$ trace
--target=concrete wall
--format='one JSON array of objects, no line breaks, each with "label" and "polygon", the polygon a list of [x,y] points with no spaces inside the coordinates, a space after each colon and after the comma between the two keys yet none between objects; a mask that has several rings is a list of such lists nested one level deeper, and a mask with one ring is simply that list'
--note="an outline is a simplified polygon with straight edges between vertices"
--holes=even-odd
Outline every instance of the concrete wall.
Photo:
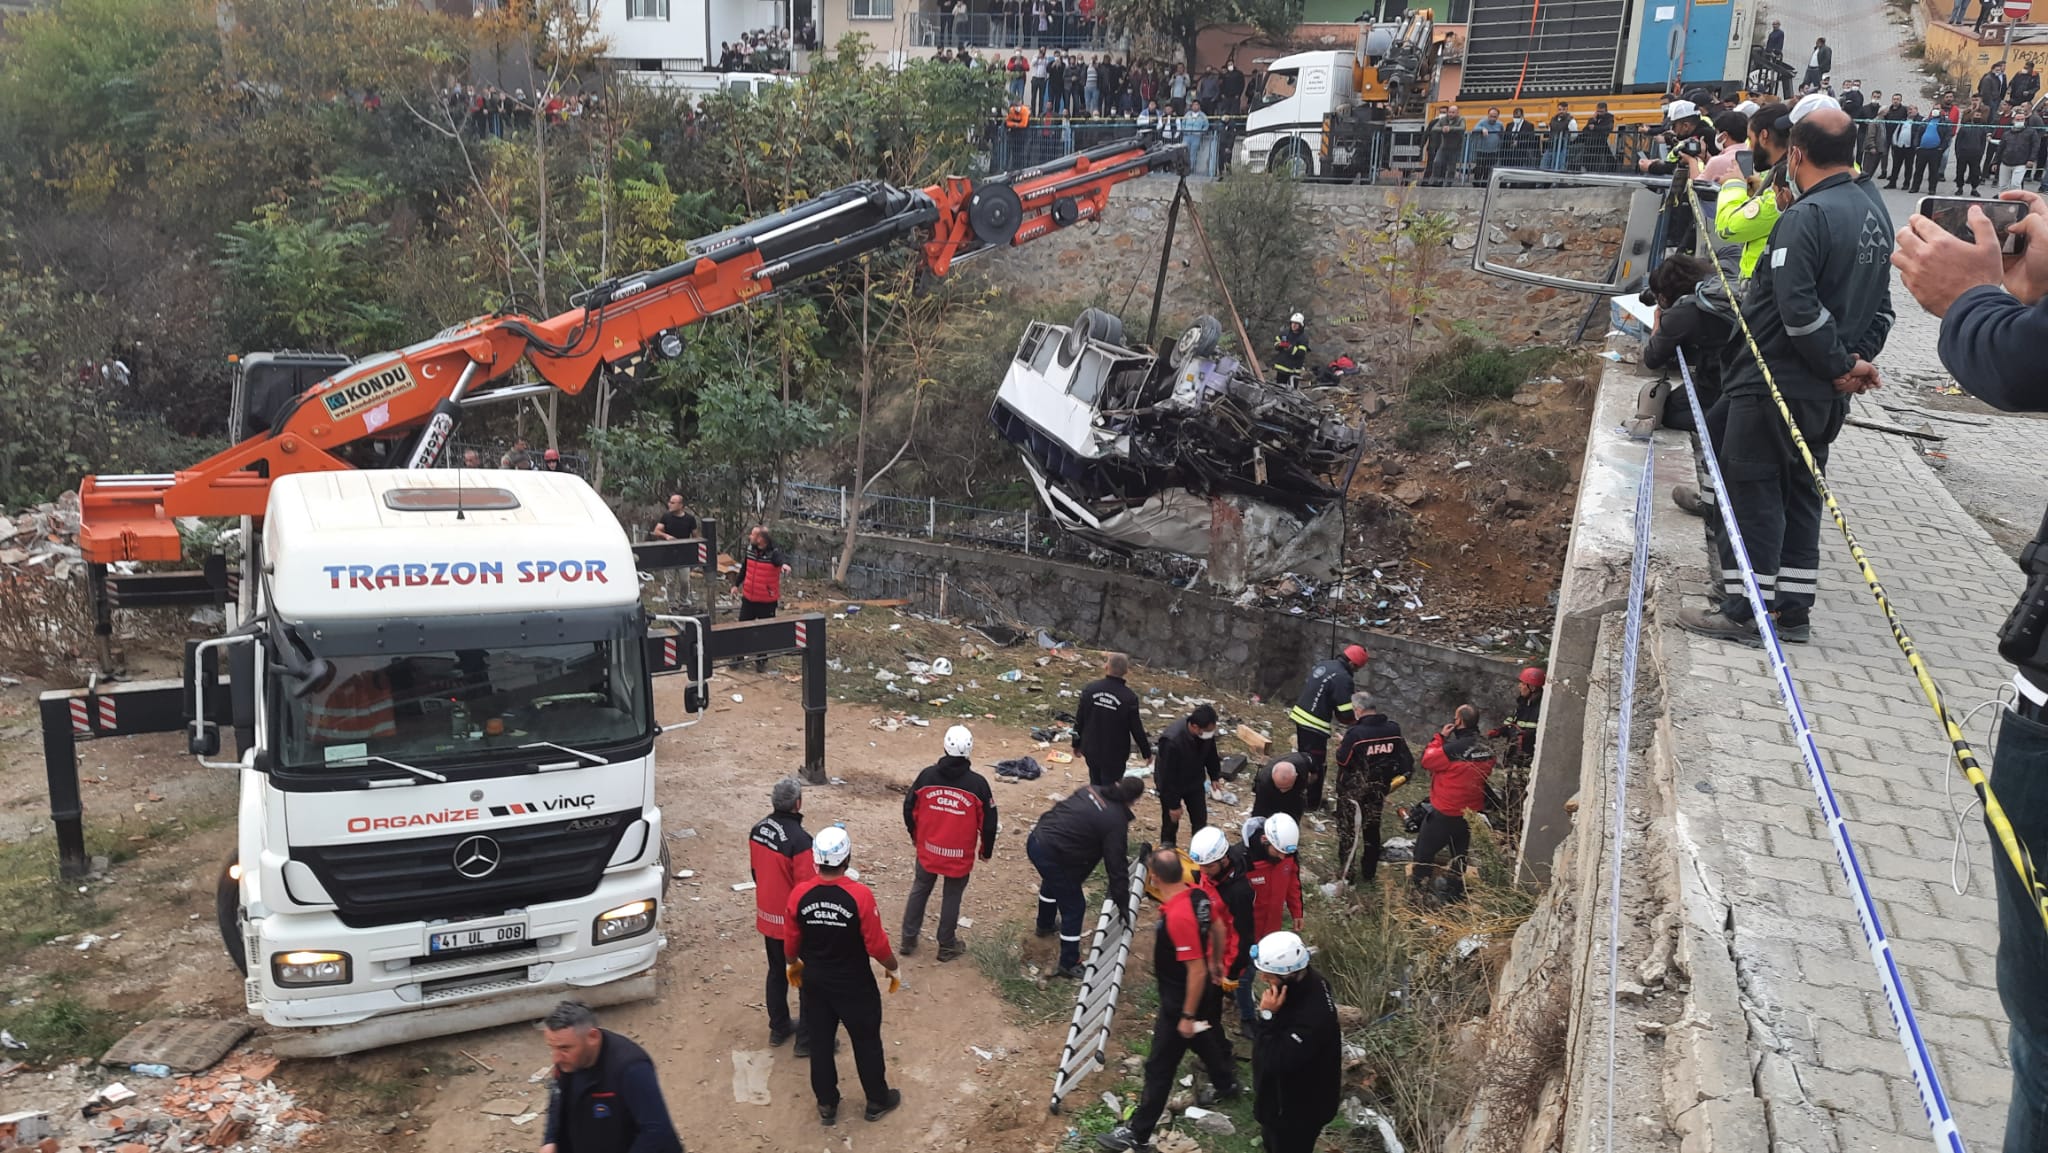
[{"label": "concrete wall", "polygon": [[[1372,239],[1396,219],[1405,201],[1422,210],[1451,213],[1458,225],[1436,282],[1437,299],[1458,304],[1445,310],[1511,343],[1567,338],[1588,309],[1587,297],[1514,283],[1472,271],[1483,193],[1475,189],[1406,189],[1360,185],[1310,184],[1299,189],[1317,234],[1302,280],[1299,308],[1309,315],[1318,356],[1344,348],[1369,350],[1384,334],[1384,312],[1373,309],[1378,286],[1369,268],[1384,251]],[[1160,175],[1116,188],[1104,217],[1040,239],[1023,249],[998,254],[983,265],[1008,298],[1024,306],[1063,304],[1099,294],[1112,307],[1140,319],[1149,307],[1175,179]],[[1503,193],[1488,227],[1488,243],[1531,272],[1605,278],[1626,220],[1626,189],[1583,188],[1560,190],[1517,190]],[[1194,231],[1184,219],[1176,233],[1161,319],[1162,334],[1177,333],[1199,313],[1212,311],[1211,277]],[[1213,182],[1191,182],[1198,203],[1213,194]]]},{"label": "concrete wall", "polygon": [[[1188,672],[1216,686],[1291,701],[1310,665],[1355,640],[1365,645],[1373,656],[1359,682],[1377,696],[1389,715],[1417,733],[1446,721],[1457,704],[1474,701],[1491,718],[1512,698],[1518,666],[1512,661],[1338,625],[1305,616],[1238,606],[1231,601],[1129,574],[1008,554],[984,552],[927,542],[864,536],[857,557],[859,564],[935,577],[943,571],[955,587],[969,590],[1016,620],[1047,629],[1058,638],[1089,648],[1126,651],[1145,665]],[[785,525],[786,545],[800,555],[830,558],[838,553],[838,536],[802,526]],[[857,571],[851,593],[869,596],[885,590],[861,589]]]}]

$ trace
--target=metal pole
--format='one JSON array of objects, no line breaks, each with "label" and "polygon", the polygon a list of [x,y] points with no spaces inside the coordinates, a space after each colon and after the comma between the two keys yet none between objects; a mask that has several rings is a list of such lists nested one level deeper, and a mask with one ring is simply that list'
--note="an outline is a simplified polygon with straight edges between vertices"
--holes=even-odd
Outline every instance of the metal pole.
[{"label": "metal pole", "polygon": [[936,511],[936,496],[928,498],[928,518],[927,535],[928,539],[935,539]]},{"label": "metal pole", "polygon": [[807,784],[825,784],[828,780],[825,768],[825,724],[827,705],[826,622],[821,616],[807,622],[807,635],[802,657],[802,702],[805,722],[804,761],[801,776]]},{"label": "metal pole", "polygon": [[1228,287],[1224,280],[1196,208],[1183,183],[1179,191],[1181,196],[1187,199],[1189,214],[1211,275],[1226,305],[1237,334],[1242,344],[1244,356],[1252,367],[1255,377],[1263,379],[1263,369],[1256,354],[1256,350],[1249,338]]},{"label": "metal pole", "polygon": [[1155,281],[1155,287],[1146,339],[1147,347],[1156,346],[1157,328],[1165,283],[1180,209],[1181,198],[1185,193],[1185,179],[1183,175],[1170,202],[1169,216]]},{"label": "metal pole", "polygon": [[1031,552],[1031,507],[1027,505],[1024,514],[1024,551],[1028,557]]},{"label": "metal pole", "polygon": [[69,700],[59,697],[46,697],[40,701],[42,733],[52,820],[56,831],[60,872],[63,878],[74,879],[85,875],[89,866],[82,829],[82,802]]},{"label": "metal pole", "polygon": [[839,525],[843,528],[847,523],[847,489],[842,485],[839,490]]}]

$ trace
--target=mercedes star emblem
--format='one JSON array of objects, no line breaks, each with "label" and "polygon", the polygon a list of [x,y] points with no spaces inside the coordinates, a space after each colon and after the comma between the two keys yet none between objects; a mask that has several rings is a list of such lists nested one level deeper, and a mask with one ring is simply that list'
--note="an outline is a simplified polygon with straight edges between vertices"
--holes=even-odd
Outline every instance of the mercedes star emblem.
[{"label": "mercedes star emblem", "polygon": [[480,879],[492,873],[501,862],[502,851],[498,843],[489,836],[478,835],[466,838],[457,845],[453,853],[453,864],[458,873],[469,879]]}]

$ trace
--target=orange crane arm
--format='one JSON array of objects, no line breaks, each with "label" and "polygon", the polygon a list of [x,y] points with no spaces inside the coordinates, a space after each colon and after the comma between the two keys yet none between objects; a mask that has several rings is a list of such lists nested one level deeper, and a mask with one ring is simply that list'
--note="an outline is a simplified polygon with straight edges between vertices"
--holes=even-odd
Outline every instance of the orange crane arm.
[{"label": "orange crane arm", "polygon": [[[688,243],[686,259],[662,269],[603,282],[575,298],[571,310],[544,320],[507,313],[477,318],[415,345],[359,361],[294,398],[269,429],[176,474],[85,477],[81,484],[81,547],[88,562],[175,561],[182,555],[174,517],[262,516],[271,479],[286,474],[374,466],[432,467],[465,406],[555,390],[577,395],[602,371],[629,368],[643,357],[680,354],[680,330],[859,256],[911,239],[919,243],[924,265],[941,277],[960,259],[1024,243],[1080,221],[1100,216],[1113,186],[1158,170],[1185,171],[1185,147],[1132,138],[977,181],[952,177],[918,191],[867,181],[837,189],[782,212]],[[523,360],[544,384],[497,386]]]}]

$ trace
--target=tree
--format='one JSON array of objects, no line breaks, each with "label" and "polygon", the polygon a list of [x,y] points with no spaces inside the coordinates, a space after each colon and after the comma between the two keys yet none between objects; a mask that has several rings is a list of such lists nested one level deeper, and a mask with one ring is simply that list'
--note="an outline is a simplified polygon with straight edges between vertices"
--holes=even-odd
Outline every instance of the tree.
[{"label": "tree", "polygon": [[[1300,183],[1282,174],[1235,172],[1213,186],[1198,208],[1213,250],[1220,275],[1253,340],[1267,339],[1292,312],[1304,310],[1315,297],[1309,247],[1318,227],[1299,194]],[[1213,303],[1220,308],[1226,303],[1212,280],[1205,280]]]},{"label": "tree", "polygon": [[1161,38],[1179,46],[1190,69],[1197,61],[1197,42],[1201,31],[1212,27],[1249,24],[1268,37],[1285,37],[1300,21],[1302,9],[1301,0],[1098,0],[1098,13],[1111,27],[1129,34]]},{"label": "tree", "polygon": [[1426,325],[1446,332],[1449,327],[1436,309],[1443,271],[1455,255],[1450,243],[1457,230],[1457,219],[1448,212],[1424,210],[1413,200],[1410,188],[1390,192],[1382,224],[1375,228],[1355,230],[1347,235],[1338,263],[1342,274],[1366,288],[1362,316],[1348,319],[1374,335],[1378,347],[1370,353],[1387,393],[1396,398],[1405,396],[1421,350],[1416,337]]}]

